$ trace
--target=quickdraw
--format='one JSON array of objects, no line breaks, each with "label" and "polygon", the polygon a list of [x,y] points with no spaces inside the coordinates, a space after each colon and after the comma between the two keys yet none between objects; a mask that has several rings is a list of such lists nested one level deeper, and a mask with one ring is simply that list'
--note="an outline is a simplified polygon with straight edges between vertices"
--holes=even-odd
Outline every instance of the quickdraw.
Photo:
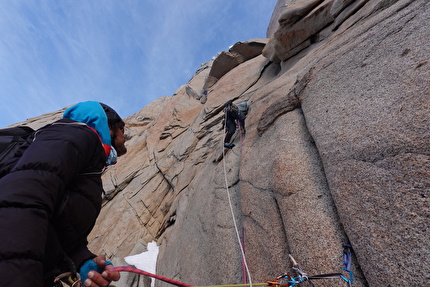
[{"label": "quickdraw", "polygon": [[[334,273],[309,276],[302,270],[300,266],[293,257],[294,256],[288,255],[292,264],[292,269],[296,272],[298,276],[294,277],[287,273],[281,275],[272,280],[269,280],[264,283],[241,284],[221,285],[214,285],[196,286],[151,273],[140,269],[129,266],[120,266],[110,269],[110,271],[123,272],[129,272],[154,278],[179,287],[236,287],[257,286],[280,287],[293,287],[304,282],[308,282],[312,287],[314,285],[311,280],[335,278],[339,278],[346,282],[348,287],[351,287],[353,282],[353,275],[351,269],[351,245],[345,244],[343,247],[343,258],[344,266],[343,270],[349,272],[349,279],[345,277],[342,273]],[[66,272],[57,276],[54,280],[54,286],[61,286],[61,281],[65,282],[72,287],[81,287],[82,285],[81,278],[79,273]]]},{"label": "quickdraw", "polygon": [[276,287],[292,287],[307,281],[311,286],[315,286],[314,285],[311,280],[323,279],[340,278],[346,283],[348,287],[351,287],[353,282],[353,275],[350,269],[351,265],[351,245],[347,244],[343,244],[343,258],[344,266],[343,270],[349,272],[349,278],[345,277],[342,273],[334,273],[324,274],[309,276],[302,270],[300,266],[293,257],[289,255],[291,262],[293,266],[292,269],[299,275],[295,277],[290,276],[288,273],[278,276],[275,280],[271,281],[267,281],[269,286]]},{"label": "quickdraw", "polygon": [[154,274],[129,266],[121,266],[112,268],[111,271],[126,272],[130,272],[150,277],[181,287],[236,287],[257,286],[280,287],[293,287],[305,282],[308,282],[311,286],[315,287],[312,280],[322,279],[339,278],[346,282],[348,287],[352,287],[353,280],[352,271],[350,270],[351,264],[351,247],[349,244],[342,245],[344,249],[343,256],[344,266],[343,270],[349,272],[349,278],[345,277],[342,273],[336,273],[324,274],[309,276],[302,270],[300,266],[293,257],[294,256],[288,255],[293,266],[292,268],[297,274],[296,278],[287,273],[285,273],[277,277],[273,280],[269,280],[264,283],[241,284],[221,285],[214,285],[196,286]]}]

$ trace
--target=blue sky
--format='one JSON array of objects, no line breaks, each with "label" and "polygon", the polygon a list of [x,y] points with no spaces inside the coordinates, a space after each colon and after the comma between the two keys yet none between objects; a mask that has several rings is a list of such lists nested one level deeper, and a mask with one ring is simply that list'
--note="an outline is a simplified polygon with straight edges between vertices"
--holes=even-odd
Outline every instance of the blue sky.
[{"label": "blue sky", "polygon": [[0,106],[0,127],[23,121],[31,117],[58,110],[73,103],[89,100],[101,101],[113,107],[124,117],[133,114],[158,97],[171,95],[191,78],[200,65],[235,43],[256,38],[265,38],[268,25],[277,0],[97,0],[64,0],[60,1],[46,0],[0,1],[0,94],[2,102]]}]

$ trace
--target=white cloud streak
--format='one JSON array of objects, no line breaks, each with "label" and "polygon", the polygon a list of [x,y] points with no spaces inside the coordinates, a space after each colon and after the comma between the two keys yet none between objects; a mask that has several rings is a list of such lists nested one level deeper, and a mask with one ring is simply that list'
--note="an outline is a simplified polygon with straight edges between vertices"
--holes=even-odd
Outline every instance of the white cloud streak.
[{"label": "white cloud streak", "polygon": [[130,115],[158,97],[172,95],[176,89],[189,80],[201,64],[236,42],[264,37],[276,0],[249,0],[245,1],[217,0],[186,0],[182,1],[158,0],[51,1],[47,0],[28,1],[24,0],[0,1],[0,94],[3,103],[0,107],[0,127],[63,108],[73,103],[86,100],[98,100],[111,105],[124,117]]}]

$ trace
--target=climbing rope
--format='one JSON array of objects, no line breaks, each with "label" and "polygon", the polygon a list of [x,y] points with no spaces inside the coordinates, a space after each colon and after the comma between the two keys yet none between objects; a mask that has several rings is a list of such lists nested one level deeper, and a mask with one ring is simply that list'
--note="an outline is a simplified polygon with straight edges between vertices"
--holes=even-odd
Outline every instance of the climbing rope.
[{"label": "climbing rope", "polygon": [[194,286],[186,283],[185,283],[165,277],[151,273],[147,272],[143,270],[139,269],[129,266],[120,266],[112,268],[111,267],[110,271],[125,272],[129,272],[142,275],[151,277],[168,283],[176,286],[183,287],[190,287]]},{"label": "climbing rope", "polygon": [[[110,271],[125,272],[129,272],[154,278],[179,287],[242,287],[251,286],[286,287],[293,287],[304,282],[308,282],[312,287],[314,285],[311,280],[318,279],[340,278],[347,283],[347,286],[350,287],[353,282],[353,277],[351,269],[351,245],[347,244],[343,244],[343,260],[344,266],[343,270],[349,272],[349,279],[345,277],[342,273],[334,273],[309,276],[302,270],[300,266],[291,255],[289,255],[293,270],[298,274],[295,278],[287,273],[285,273],[277,277],[273,280],[269,280],[264,283],[252,283],[251,277],[246,260],[244,249],[244,244],[241,239],[237,225],[230,193],[228,185],[227,173],[225,160],[224,159],[223,164],[225,184],[228,199],[233,222],[238,242],[242,256],[242,263],[247,272],[243,274],[244,278],[247,273],[249,284],[214,285],[196,286],[192,285],[165,277],[147,272],[143,270],[129,266],[120,266],[110,269]],[[224,141],[222,141],[223,151],[223,158],[225,159],[225,150]],[[239,125],[239,132],[241,132],[240,127],[240,122]],[[226,133],[226,123],[224,130]],[[245,237],[243,233],[241,237]],[[240,139],[242,142],[242,137]]]},{"label": "climbing rope", "polygon": [[[146,276],[163,281],[170,284],[181,287],[245,287],[250,285],[248,284],[242,284],[220,285],[214,285],[196,286],[192,285],[165,277],[151,273],[145,271],[140,269],[129,266],[120,266],[110,269],[110,271],[119,272],[128,272]],[[267,286],[270,284],[266,283],[258,283],[253,286]]]},{"label": "climbing rope", "polygon": [[[241,252],[242,259],[242,263],[244,266],[249,280],[249,284],[245,285],[252,287],[252,281],[249,269],[246,260],[245,252],[244,249],[240,236],[234,213],[233,205],[231,200],[231,196],[228,185],[227,173],[226,169],[225,156],[225,150],[224,141],[222,141],[223,153],[223,169],[224,173],[225,185],[226,190],[232,217],[238,242]],[[225,113],[226,117],[225,118],[225,130],[224,130],[226,133],[227,125],[227,113]],[[246,281],[246,278],[243,278],[244,282]]]},{"label": "climbing rope", "polygon": [[[264,283],[254,283],[253,286],[283,287],[293,287],[305,282],[307,282],[314,287],[312,280],[323,279],[339,278],[346,282],[347,286],[351,287],[353,282],[352,273],[349,269],[351,264],[351,248],[349,244],[344,244],[344,262],[345,268],[342,270],[348,271],[350,275],[349,279],[342,275],[342,273],[334,273],[309,276],[302,270],[300,266],[290,254],[289,256],[293,266],[292,268],[297,274],[296,278],[287,273],[281,275],[272,280],[269,280]],[[250,285],[248,284],[213,285],[196,286],[151,273],[129,266],[120,266],[110,269],[110,271],[125,272],[129,272],[151,277],[168,283],[180,287],[245,287]]]}]

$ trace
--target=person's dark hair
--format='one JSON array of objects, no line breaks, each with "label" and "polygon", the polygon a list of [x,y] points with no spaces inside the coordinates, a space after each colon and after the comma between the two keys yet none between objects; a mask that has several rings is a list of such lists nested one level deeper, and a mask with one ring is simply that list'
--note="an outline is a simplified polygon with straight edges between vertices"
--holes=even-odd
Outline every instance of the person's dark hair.
[{"label": "person's dark hair", "polygon": [[[117,112],[110,107],[105,104],[101,103],[100,103],[104,110],[108,119],[108,124],[111,131],[111,143],[112,147],[116,150],[118,156],[120,156],[124,155],[127,151],[127,150],[123,143],[116,142],[117,134],[118,134],[118,130],[123,132],[124,134],[124,130],[125,124],[121,117],[117,114]],[[117,145],[120,144],[119,146]]]},{"label": "person's dark hair", "polygon": [[106,114],[107,115],[109,128],[115,132],[118,128],[121,129],[123,129],[125,125],[124,121],[122,119],[117,113],[116,111],[107,105],[102,103],[99,104],[103,107],[103,108]]}]

